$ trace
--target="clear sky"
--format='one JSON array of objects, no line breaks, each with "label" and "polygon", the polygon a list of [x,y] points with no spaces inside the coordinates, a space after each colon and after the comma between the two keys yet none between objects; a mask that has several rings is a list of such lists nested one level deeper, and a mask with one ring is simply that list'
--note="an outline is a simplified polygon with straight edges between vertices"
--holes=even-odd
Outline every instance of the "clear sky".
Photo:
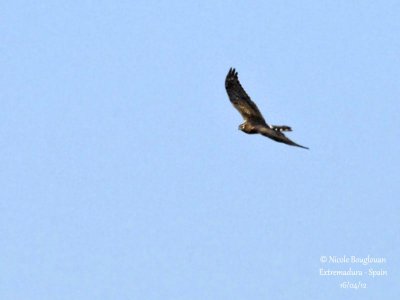
[{"label": "clear sky", "polygon": [[[400,100],[400,1],[390,1],[19,1],[0,3],[0,142],[0,296],[1,300],[175,299],[396,299],[400,293],[400,202]],[[229,102],[224,86],[225,77],[230,67],[237,68],[242,84],[270,123],[288,125],[295,130],[287,135],[300,144],[310,147],[309,151],[277,143],[262,136],[247,135],[237,129],[242,119]],[[320,263],[321,256],[384,257],[386,264]],[[320,268],[335,270],[362,270],[363,276],[320,276]],[[370,267],[387,270],[389,275],[372,278],[367,274]],[[346,282],[366,284],[366,289],[340,288],[339,283]]]}]

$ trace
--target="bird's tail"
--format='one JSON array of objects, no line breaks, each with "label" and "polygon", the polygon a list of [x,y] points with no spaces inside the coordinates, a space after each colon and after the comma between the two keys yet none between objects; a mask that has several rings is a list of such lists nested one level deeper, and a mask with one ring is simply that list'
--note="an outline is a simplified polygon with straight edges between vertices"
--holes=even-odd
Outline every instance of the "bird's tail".
[{"label": "bird's tail", "polygon": [[281,126],[275,125],[270,126],[272,127],[272,129],[279,132],[292,131],[291,127],[284,125],[279,125]]}]

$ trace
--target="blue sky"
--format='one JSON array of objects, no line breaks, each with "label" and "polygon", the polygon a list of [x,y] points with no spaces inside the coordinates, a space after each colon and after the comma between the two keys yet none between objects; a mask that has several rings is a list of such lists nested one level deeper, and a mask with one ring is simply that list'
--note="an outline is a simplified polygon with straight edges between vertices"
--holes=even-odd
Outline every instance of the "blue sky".
[{"label": "blue sky", "polygon": [[[0,299],[383,299],[394,299],[398,296],[400,235],[399,213],[400,91],[400,3],[395,1],[82,1],[78,3],[70,1],[10,1],[1,3],[0,50],[0,91],[1,99],[0,122],[0,203],[1,207],[0,230]],[[242,119],[230,104],[224,88],[224,80],[230,66],[237,69],[242,84],[270,123],[290,125],[295,130],[287,135],[300,144],[310,147],[310,151],[277,143],[260,136],[250,136],[236,130]],[[370,267],[354,264],[320,264],[320,256],[386,257],[388,263],[372,267],[386,269],[389,275],[378,278],[319,276],[319,268],[366,270]],[[364,282],[368,288],[359,290],[339,288],[342,281]]]}]

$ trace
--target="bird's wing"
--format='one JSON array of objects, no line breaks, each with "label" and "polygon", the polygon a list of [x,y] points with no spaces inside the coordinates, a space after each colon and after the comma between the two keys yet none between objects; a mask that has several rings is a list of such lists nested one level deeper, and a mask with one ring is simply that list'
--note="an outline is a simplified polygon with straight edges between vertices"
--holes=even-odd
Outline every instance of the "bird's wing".
[{"label": "bird's wing", "polygon": [[234,68],[230,68],[225,81],[225,85],[230,101],[239,112],[242,116],[245,121],[250,120],[266,123],[256,104],[252,101],[243,88],[240,83],[238,78],[238,74]]},{"label": "bird's wing", "polygon": [[255,129],[261,134],[274,140],[278,142],[284,143],[290,145],[300,147],[305,149],[309,149],[309,148],[298,144],[294,142],[284,135],[282,132],[274,130],[266,126],[258,125]]}]

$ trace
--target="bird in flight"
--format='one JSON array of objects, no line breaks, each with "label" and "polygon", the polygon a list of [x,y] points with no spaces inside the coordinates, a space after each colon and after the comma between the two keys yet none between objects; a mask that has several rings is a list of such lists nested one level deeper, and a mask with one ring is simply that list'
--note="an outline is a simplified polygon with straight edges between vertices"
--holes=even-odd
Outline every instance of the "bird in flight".
[{"label": "bird in flight", "polygon": [[244,121],[239,127],[240,130],[248,134],[260,134],[276,141],[290,145],[300,147],[306,149],[310,149],[294,142],[285,136],[282,132],[292,131],[291,127],[284,125],[279,126],[267,124],[255,103],[249,97],[241,85],[238,78],[238,74],[234,68],[230,68],[225,81],[225,85],[230,101],[243,117]]}]

